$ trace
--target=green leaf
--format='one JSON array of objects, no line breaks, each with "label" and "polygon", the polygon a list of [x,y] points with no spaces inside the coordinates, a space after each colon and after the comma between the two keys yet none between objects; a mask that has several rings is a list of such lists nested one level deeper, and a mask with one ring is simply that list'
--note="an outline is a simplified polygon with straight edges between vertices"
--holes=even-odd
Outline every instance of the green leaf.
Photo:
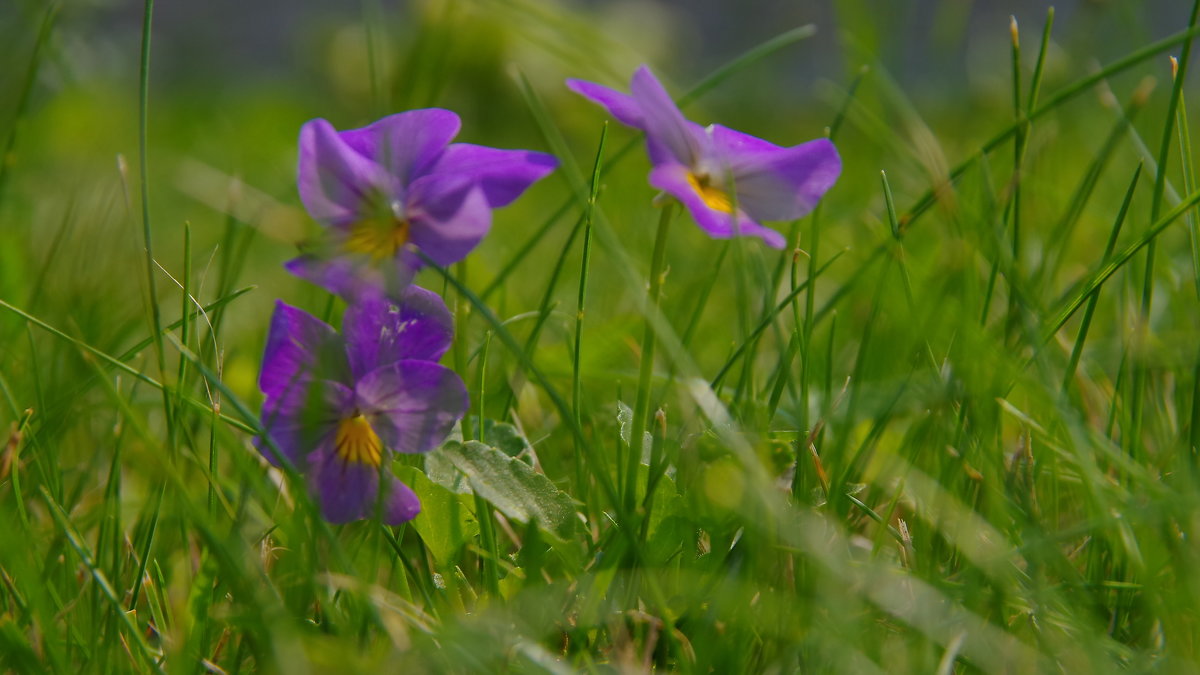
[{"label": "green leaf", "polygon": [[474,492],[468,479],[443,453],[444,448],[452,444],[460,444],[461,440],[449,440],[439,450],[428,454],[424,457],[425,474],[432,482],[453,493],[461,495],[473,495]]},{"label": "green leaf", "polygon": [[479,534],[478,522],[467,504],[470,500],[433,481],[414,467],[401,465],[396,471],[398,478],[414,490],[421,502],[421,511],[411,524],[439,565],[449,565],[464,545]]},{"label": "green leaf", "polygon": [[508,456],[504,452],[475,441],[464,443],[447,442],[437,454],[451,463],[468,478],[475,493],[489,502],[507,517],[522,523],[535,522],[548,532],[562,539],[570,538],[576,523],[575,508],[570,498],[556,488],[550,480],[523,462]]},{"label": "green leaf", "polygon": [[[633,411],[628,405],[618,399],[617,404],[618,409],[617,416],[620,437],[627,445],[631,445],[631,429],[633,417]],[[653,440],[650,432],[644,430],[643,435],[640,461],[644,466],[649,464],[650,457]]]},{"label": "green leaf", "polygon": [[[671,557],[686,543],[695,527],[687,517],[687,505],[680,496],[673,480],[667,476],[661,476],[655,490],[654,502],[650,512],[650,519],[647,525],[647,546],[643,553],[652,564],[661,564]],[[637,498],[640,504],[644,499],[646,481],[649,468],[642,464],[639,468]]]},{"label": "green leaf", "polygon": [[684,516],[672,513],[652,526],[643,553],[648,564],[653,565],[662,565],[666,563],[685,547],[691,540],[693,534],[697,529],[693,523]]},{"label": "green leaf", "polygon": [[475,437],[485,444],[498,449],[510,457],[519,458],[530,464],[532,463],[532,448],[530,443],[513,425],[489,419],[484,420],[482,434],[478,428],[478,418],[472,417],[472,427],[475,432]]}]

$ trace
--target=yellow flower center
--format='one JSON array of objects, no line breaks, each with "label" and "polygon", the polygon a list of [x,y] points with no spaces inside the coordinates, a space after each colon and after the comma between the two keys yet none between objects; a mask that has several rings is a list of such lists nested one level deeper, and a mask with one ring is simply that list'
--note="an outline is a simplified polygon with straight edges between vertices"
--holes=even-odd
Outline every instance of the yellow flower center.
[{"label": "yellow flower center", "polygon": [[382,442],[363,415],[359,414],[353,417],[345,419],[340,422],[336,431],[335,442],[335,450],[339,458],[346,462],[353,462],[378,467],[382,460]]},{"label": "yellow flower center", "polygon": [[725,191],[710,184],[710,178],[706,175],[699,176],[689,171],[687,175],[687,180],[692,189],[697,193],[709,208],[726,213],[732,213],[733,209],[731,201]]},{"label": "yellow flower center", "polygon": [[410,225],[407,220],[394,218],[370,218],[358,222],[352,225],[345,246],[348,251],[366,255],[375,261],[394,257],[398,250],[408,242]]}]

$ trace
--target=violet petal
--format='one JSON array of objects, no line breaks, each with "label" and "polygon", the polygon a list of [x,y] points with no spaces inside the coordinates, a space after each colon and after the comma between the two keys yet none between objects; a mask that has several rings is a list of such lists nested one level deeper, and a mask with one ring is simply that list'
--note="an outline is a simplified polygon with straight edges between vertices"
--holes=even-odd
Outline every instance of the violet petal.
[{"label": "violet petal", "polygon": [[571,90],[606,108],[615,119],[621,123],[639,129],[645,129],[640,109],[633,97],[610,88],[590,82],[576,79],[567,79],[566,86]]},{"label": "violet petal", "polygon": [[550,154],[524,150],[508,150],[463,143],[457,143],[449,146],[439,159],[432,171],[436,173],[448,173],[469,176],[481,187],[490,207],[497,208],[509,204],[522,194],[529,186],[547,175],[557,167],[557,160]]},{"label": "violet petal", "polygon": [[398,525],[411,520],[420,513],[421,505],[419,498],[413,490],[394,476],[389,473],[385,475],[385,493],[382,519],[385,524],[392,525]]},{"label": "violet petal", "polygon": [[367,216],[376,208],[381,195],[389,194],[394,182],[383,167],[364,156],[345,143],[331,125],[325,119],[314,119],[304,124],[300,130],[297,176],[299,194],[304,205],[314,219],[329,224],[342,224],[352,222]]},{"label": "violet petal", "polygon": [[407,453],[427,452],[440,444],[446,437],[455,422],[465,414],[468,406],[468,397],[464,384],[457,374],[447,368],[429,361],[403,360],[374,370],[358,381],[356,391],[359,407],[386,446],[396,452]]},{"label": "violet petal", "polygon": [[[411,220],[410,241],[438,265],[449,265],[462,259],[473,250],[487,233],[491,224],[491,210],[481,188],[470,186],[464,192],[456,180],[439,176],[428,176],[423,179],[423,197],[429,200],[423,203],[421,216]],[[454,210],[447,209],[449,205],[457,206]]]},{"label": "violet petal", "polygon": [[719,124],[712,124],[707,130],[713,142],[713,148],[716,154],[728,159],[749,152],[768,152],[780,150],[784,148],[761,138],[732,129]]},{"label": "violet petal", "polygon": [[643,127],[649,137],[663,144],[679,163],[689,166],[693,166],[703,153],[707,140],[701,135],[695,133],[696,126],[691,124],[685,119],[672,99],[646,66],[641,66],[635,73],[631,82],[631,92],[641,112]]},{"label": "violet petal", "polygon": [[360,378],[376,368],[404,359],[437,361],[449,348],[453,334],[453,319],[440,295],[416,286],[408,286],[397,303],[384,297],[363,297],[348,307],[343,318],[343,330],[350,366],[356,378]]},{"label": "violet petal", "polygon": [[379,467],[367,463],[347,461],[338,456],[330,441],[314,454],[309,475],[309,482],[326,520],[335,524],[345,523],[369,517],[379,495]]},{"label": "violet petal", "polygon": [[419,264],[411,252],[401,250],[394,259],[375,262],[362,256],[345,254],[340,257],[322,257],[310,254],[300,256],[285,263],[285,268],[293,274],[320,286],[352,303],[360,299],[365,299],[399,295],[410,283],[419,268]]},{"label": "violet petal", "polygon": [[738,198],[738,203],[754,220],[793,220],[809,213],[819,200],[836,181],[841,171],[841,161],[833,144],[827,139],[817,139],[797,146],[766,151],[744,151],[729,158],[729,164]]},{"label": "violet petal", "polygon": [[688,210],[699,227],[714,238],[730,238],[737,235],[759,237],[772,248],[784,248],[786,241],[782,235],[753,221],[739,209],[735,231],[732,215],[728,212],[710,207],[691,185],[688,180],[688,168],[678,164],[666,164],[655,167],[651,172],[649,182],[654,186],[677,198]]},{"label": "violet petal", "polygon": [[402,186],[429,170],[449,143],[459,132],[461,123],[457,114],[445,109],[431,108],[412,110],[387,116],[365,127],[340,132],[343,141],[367,158],[387,168]]},{"label": "violet petal", "polygon": [[349,370],[342,339],[332,328],[306,312],[277,300],[270,324],[259,379],[259,387],[268,397],[280,395],[290,384],[313,378],[329,380],[349,381]]},{"label": "violet petal", "polygon": [[254,439],[255,445],[268,461],[278,466],[283,464],[276,454],[276,449],[296,468],[305,468],[308,456],[315,448],[330,441],[336,431],[337,424],[354,405],[353,390],[339,383],[325,380],[304,379],[292,383],[276,395],[269,396],[264,403],[261,419],[264,432],[275,446],[260,437]]}]

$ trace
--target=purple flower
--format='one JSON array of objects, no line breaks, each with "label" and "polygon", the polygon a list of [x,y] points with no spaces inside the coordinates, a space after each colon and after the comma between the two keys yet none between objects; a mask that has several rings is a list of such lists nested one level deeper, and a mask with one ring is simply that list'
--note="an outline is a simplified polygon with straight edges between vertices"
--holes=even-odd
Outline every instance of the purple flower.
[{"label": "purple flower", "polygon": [[394,297],[410,283],[421,263],[417,249],[441,266],[463,259],[490,229],[492,209],[506,205],[555,168],[557,161],[548,154],[522,150],[507,150],[450,142],[459,131],[460,121],[456,113],[441,109],[421,109],[391,115],[363,128],[338,132],[324,119],[313,119],[301,127],[299,143],[298,182],[300,197],[311,216],[328,227],[327,235],[315,249],[287,263],[288,270],[352,301],[367,291],[380,290]]},{"label": "purple flower", "polygon": [[389,471],[391,453],[425,453],[438,445],[467,410],[468,400],[464,384],[454,372],[436,363],[449,347],[453,320],[439,296],[416,286],[407,287],[398,306],[381,297],[363,298],[346,309],[342,334],[302,310],[278,301],[270,325],[259,383],[266,397],[262,418],[266,438],[255,439],[266,459],[279,466],[286,461],[306,476],[311,491],[329,522],[340,523],[371,517],[378,511],[384,523],[397,524],[414,518],[421,509],[416,494]]},{"label": "purple flower", "polygon": [[669,95],[647,67],[641,66],[632,77],[630,96],[594,83],[572,79],[567,81],[568,88],[605,107],[621,123],[644,131],[652,166],[649,183],[683,202],[699,226],[715,239],[742,235],[758,236],[774,248],[782,248],[786,242],[780,234],[759,224],[763,221],[793,220],[807,214],[836,180],[842,167],[835,146],[827,139],[818,139],[792,147],[782,147],[717,124],[704,127],[685,119]]}]

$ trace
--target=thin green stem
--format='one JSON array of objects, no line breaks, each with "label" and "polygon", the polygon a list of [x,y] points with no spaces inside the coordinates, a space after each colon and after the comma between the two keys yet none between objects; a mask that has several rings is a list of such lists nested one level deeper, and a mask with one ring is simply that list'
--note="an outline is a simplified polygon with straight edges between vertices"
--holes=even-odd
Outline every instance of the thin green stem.
[{"label": "thin green stem", "polygon": [[[455,338],[452,345],[452,356],[455,370],[466,378],[468,374],[467,337],[470,307],[460,301],[456,301],[454,308]],[[467,276],[467,265],[465,260],[456,264],[457,277],[465,280]],[[470,423],[463,423],[462,430],[464,440],[469,440],[473,437]]]},{"label": "thin green stem", "polygon": [[1154,223],[1136,240],[1110,260],[1104,263],[1094,272],[1078,285],[1077,289],[1064,304],[1063,308],[1054,314],[1042,336],[1043,341],[1048,341],[1084,303],[1091,293],[1100,287],[1135,255],[1157,238],[1161,233],[1185,212],[1200,202],[1200,189],[1183,199],[1181,203]]},{"label": "thin green stem", "polygon": [[482,547],[485,554],[481,556],[483,578],[489,593],[498,601],[502,599],[499,589],[498,544],[495,529],[495,517],[492,505],[477,494],[474,497],[477,520],[480,527],[480,535]]},{"label": "thin green stem", "polygon": [[1019,32],[1015,17],[1011,17],[1012,59],[1012,91],[1014,116],[1018,124],[1014,138],[1014,156],[1011,207],[1012,254],[1014,271],[1019,268],[1020,252],[1020,240],[1021,168],[1030,124],[1026,121],[1022,124],[1024,113],[1021,103],[1021,74]]},{"label": "thin green stem", "polygon": [[[513,356],[518,359],[522,368],[543,388],[563,419],[568,421],[569,429],[585,452],[585,462],[591,466],[598,467],[603,465],[584,435],[581,426],[576,423],[572,408],[547,377],[532,361],[512,334],[479,297],[456,277],[445,269],[426,257],[422,257],[425,264],[439,273],[446,282],[450,286],[469,303],[482,320],[491,326],[496,335]],[[623,506],[619,494],[609,475],[605,472],[600,471],[595,474],[605,495],[620,517],[624,517]]]},{"label": "thin green stem", "polygon": [[2,197],[7,183],[10,168],[13,162],[9,160],[13,155],[20,123],[28,108],[47,43],[60,10],[60,2],[51,2],[46,9],[22,83],[20,91],[16,98],[16,113],[0,156],[0,197]]},{"label": "thin green stem", "polygon": [[[109,365],[142,381],[161,391],[168,390],[159,382],[130,366],[123,361],[108,354],[71,336],[18,308],[0,299],[0,308],[5,308],[29,322],[72,344],[85,351],[98,357]],[[251,433],[256,433],[260,430],[222,414],[221,419],[232,426]],[[182,399],[185,404],[207,412],[213,409],[211,405],[194,399],[189,396]]]},{"label": "thin green stem", "polygon": [[87,548],[85,541],[74,528],[68,515],[44,486],[41,491],[51,515],[101,591],[104,597],[114,608],[125,629],[125,638],[131,642],[131,653],[156,672],[163,672],[153,657],[152,652],[134,621],[132,613],[126,612],[122,606],[113,587]]},{"label": "thin green stem", "polygon": [[1056,10],[1052,6],[1047,9],[1047,16],[1044,25],[1036,64],[1034,70],[1030,87],[1030,91],[1026,103],[1026,115],[1033,110],[1040,92],[1046,58]]},{"label": "thin green stem", "polygon": [[[1181,56],[1178,62],[1177,71],[1173,73],[1174,83],[1168,105],[1164,127],[1160,144],[1151,203],[1150,220],[1156,222],[1160,214],[1165,190],[1169,153],[1174,133],[1177,111],[1181,98],[1193,41],[1189,39],[1183,43]],[[1140,319],[1136,335],[1140,350],[1145,348],[1150,334],[1151,308],[1154,284],[1154,273],[1157,239],[1151,239],[1146,248],[1146,259],[1142,290]],[[1128,436],[1133,448],[1138,448],[1145,407],[1145,390],[1147,386],[1147,368],[1142,358],[1135,358],[1133,365],[1132,398],[1132,433]],[[1200,10],[1200,0],[1194,0],[1188,24],[1189,30],[1195,28]]]},{"label": "thin green stem", "polygon": [[[609,124],[605,122],[602,128],[592,171],[589,196],[584,213],[584,236],[577,301],[572,359],[572,393],[573,413],[576,425],[582,428],[582,392],[581,369],[583,343],[582,334],[585,315],[585,306],[591,255],[591,240],[596,206],[599,193],[603,156]],[[583,476],[583,457],[577,438],[574,445],[576,476],[576,485],[583,495],[587,493]]]},{"label": "thin green stem", "polygon": [[487,383],[486,378],[489,353],[492,335],[490,331],[485,334],[479,362],[477,369],[479,382],[476,417],[478,424],[478,440],[483,443],[487,443],[484,423],[486,418],[485,412],[486,387]]},{"label": "thin green stem", "polygon": [[[1184,192],[1189,194],[1197,188],[1197,181],[1192,152],[1192,148],[1185,97],[1181,94],[1177,116],[1177,124],[1179,128],[1179,140]],[[1185,219],[1188,228],[1191,247],[1193,270],[1193,281],[1198,295],[1200,295],[1200,221],[1194,208],[1185,214]]]},{"label": "thin green stem", "polygon": [[711,382],[711,387],[715,390],[725,378],[730,370],[743,356],[750,341],[756,338],[769,327],[777,316],[781,313],[801,294],[811,287],[816,278],[820,277],[827,269],[843,255],[845,251],[840,251],[823,264],[820,268],[811,272],[809,278],[793,290],[770,311],[748,337],[728,358]]},{"label": "thin green stem", "polygon": [[[637,395],[630,428],[629,445],[624,474],[624,497],[627,511],[632,513],[636,505],[637,468],[641,460],[644,433],[649,412],[656,336],[653,322],[648,318],[646,322],[642,341]],[[657,310],[665,274],[664,267],[669,226],[675,214],[676,207],[673,201],[662,208],[656,233],[649,275],[649,287],[646,301],[648,308],[647,313]]]},{"label": "thin green stem", "polygon": [[168,448],[173,457],[175,448],[174,415],[168,383],[161,327],[161,318],[155,279],[155,261],[153,249],[149,191],[148,144],[147,135],[151,40],[154,0],[144,0],[139,77],[139,102],[138,139],[140,170],[140,195],[147,284],[152,327],[158,370],[163,383],[162,392],[164,414],[168,430]]},{"label": "thin green stem", "polygon": [[[184,248],[183,275],[180,281],[181,291],[181,310],[180,314],[182,321],[180,332],[182,345],[189,346],[191,341],[190,303],[192,299],[191,290],[192,267],[191,262],[191,229],[189,224],[184,222]],[[174,408],[178,413],[182,413],[182,403],[184,386],[187,376],[187,359],[180,359],[178,363]],[[175,429],[176,433],[180,433],[180,425],[176,425]]]},{"label": "thin green stem", "polygon": [[1200,32],[1200,27],[1194,26],[1146,46],[1063,88],[1045,102],[1032,110],[1022,122],[1015,122],[988,139],[975,153],[958,164],[949,172],[946,183],[940,183],[928,189],[900,219],[902,231],[906,233],[915,221],[937,202],[939,197],[948,186],[960,177],[978,160],[989,153],[1016,133],[1019,126],[1027,121],[1031,122],[1087,91],[1092,87],[1175,46],[1188,41]]},{"label": "thin green stem", "polygon": [[[538,346],[542,331],[557,304],[554,300],[554,294],[575,240],[584,228],[584,216],[581,215],[571,230],[560,252],[555,258],[555,262],[546,284],[536,314],[536,320],[525,342],[527,352],[532,357]],[[504,417],[513,404],[519,387],[511,387],[509,391],[500,418]]]},{"label": "thin green stem", "polygon": [[[1063,377],[1062,386],[1063,392],[1068,389],[1076,371],[1094,312],[1099,299],[1099,287],[1089,295],[1088,304],[1083,315],[1079,332]],[[1140,176],[1143,166],[1139,164],[1134,173],[1124,199],[1118,213],[1105,248],[1103,260],[1107,261],[1112,255]]]}]

